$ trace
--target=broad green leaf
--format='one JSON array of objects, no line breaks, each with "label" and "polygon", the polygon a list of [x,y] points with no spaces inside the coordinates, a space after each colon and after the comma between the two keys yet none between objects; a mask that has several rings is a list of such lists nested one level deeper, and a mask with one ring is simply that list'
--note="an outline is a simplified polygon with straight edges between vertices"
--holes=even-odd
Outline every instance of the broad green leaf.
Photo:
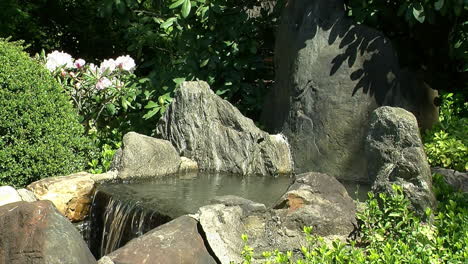
[{"label": "broad green leaf", "polygon": [[416,20],[421,23],[423,23],[425,21],[424,8],[421,4],[420,5],[419,3],[414,6],[413,7],[413,15]]},{"label": "broad green leaf", "polygon": [[145,119],[149,119],[159,112],[160,108],[158,107],[150,111],[142,117]]},{"label": "broad green leaf", "polygon": [[159,106],[159,104],[155,103],[157,102],[151,101],[143,108],[147,109],[154,108]]},{"label": "broad green leaf", "polygon": [[182,6],[182,10],[181,11],[182,17],[187,18],[190,13],[191,8],[191,4],[190,0],[185,0],[185,1]]},{"label": "broad green leaf", "polygon": [[176,21],[177,18],[173,17],[170,18],[165,21],[165,22],[160,25],[160,28],[165,29],[166,29],[171,26],[173,25],[174,21]]},{"label": "broad green leaf", "polygon": [[183,4],[185,0],[180,0],[176,1],[169,6],[169,9],[173,9],[178,7]]},{"label": "broad green leaf", "polygon": [[206,59],[200,63],[200,67],[202,68],[206,66],[208,63],[210,59],[208,59],[210,58]]},{"label": "broad green leaf", "polygon": [[434,5],[435,10],[439,11],[441,8],[442,10],[442,8],[444,4],[444,0],[439,0],[435,2]]},{"label": "broad green leaf", "polygon": [[185,78],[176,78],[172,80],[174,81],[173,82],[178,85],[185,81]]}]

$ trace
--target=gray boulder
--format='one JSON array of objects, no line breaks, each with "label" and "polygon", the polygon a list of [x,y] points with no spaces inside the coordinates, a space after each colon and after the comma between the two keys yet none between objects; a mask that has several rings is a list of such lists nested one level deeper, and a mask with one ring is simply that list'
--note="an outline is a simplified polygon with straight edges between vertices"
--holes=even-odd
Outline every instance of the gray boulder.
[{"label": "gray boulder", "polygon": [[438,167],[436,168],[431,168],[431,172],[434,174],[435,173],[442,175],[444,177],[444,181],[456,191],[467,192],[468,194],[468,172],[462,172],[456,171],[452,169],[447,169]]},{"label": "gray boulder", "polygon": [[280,199],[274,207],[283,220],[283,223],[292,230],[302,230],[303,225],[313,226],[314,233],[323,236],[341,236],[345,238],[352,232],[357,224],[355,219],[356,207],[354,201],[348,194],[344,186],[334,178],[322,173],[311,172],[302,174],[296,176],[295,182],[290,186],[288,190]]},{"label": "gray boulder", "polygon": [[103,264],[123,263],[146,264],[217,264],[216,260],[210,254],[205,245],[203,238],[198,232],[198,222],[194,219],[188,216],[182,216],[172,221],[158,227],[140,237],[133,239],[129,243],[106,256],[100,259],[98,263]]},{"label": "gray boulder", "polygon": [[196,161],[200,169],[244,174],[262,174],[266,175],[287,174],[292,172],[292,163],[288,143],[282,135],[270,135],[256,127],[252,120],[243,116],[235,107],[215,94],[210,88],[206,82],[184,82],[176,93],[174,100],[156,127],[156,136],[170,141],[175,147],[180,155]]},{"label": "gray boulder", "polygon": [[48,201],[38,201],[36,202],[18,202],[5,205],[0,207],[0,263],[19,264],[29,263],[40,264],[57,264],[61,263],[78,264],[96,263],[96,261],[85,243],[78,232],[70,222],[57,211],[52,203]]},{"label": "gray boulder", "polygon": [[118,170],[118,178],[143,177],[149,177],[162,176],[175,173],[178,171],[181,161],[181,159],[176,150],[169,141],[154,138],[133,132],[128,132],[123,138],[123,144],[122,148],[118,150],[114,158],[111,166],[111,170]]},{"label": "gray boulder", "polygon": [[256,249],[254,258],[261,259],[261,252],[277,248],[281,251],[300,250],[300,246],[307,244],[306,238],[303,230],[303,226],[313,226],[313,234],[318,234],[325,237],[327,241],[338,239],[344,240],[354,229],[356,224],[355,215],[355,206],[353,201],[348,195],[345,188],[335,179],[324,174],[316,173],[309,173],[298,176],[286,193],[278,202],[275,208],[266,209],[264,205],[260,204],[238,197],[229,196],[219,197],[213,200],[219,204],[200,207],[197,217],[208,242],[221,263],[240,263],[242,259],[241,254],[244,243],[241,238],[242,233],[249,236],[248,245]]},{"label": "gray boulder", "polygon": [[398,90],[406,91],[414,87],[401,87],[399,66],[397,58],[390,42],[379,32],[363,25],[358,25],[346,17],[343,0],[290,0],[283,13],[277,40],[275,53],[276,75],[275,86],[266,100],[262,119],[269,131],[282,132],[288,137],[295,165],[296,172],[318,171],[346,181],[368,182],[366,170],[367,162],[364,156],[364,143],[367,132],[369,116],[374,109],[382,105],[400,105],[404,99],[410,101],[404,105],[419,103],[407,97],[417,93],[405,93]]},{"label": "gray boulder", "polygon": [[414,207],[419,213],[423,213],[427,207],[433,208],[435,205],[435,198],[432,192],[432,178],[430,169],[420,136],[418,125],[416,119],[413,114],[401,108],[387,107],[380,107],[372,113],[368,135],[366,139],[366,156],[368,160],[368,174],[373,183],[372,188],[374,192],[392,192],[391,184],[397,184],[403,187],[404,192],[411,202]]}]

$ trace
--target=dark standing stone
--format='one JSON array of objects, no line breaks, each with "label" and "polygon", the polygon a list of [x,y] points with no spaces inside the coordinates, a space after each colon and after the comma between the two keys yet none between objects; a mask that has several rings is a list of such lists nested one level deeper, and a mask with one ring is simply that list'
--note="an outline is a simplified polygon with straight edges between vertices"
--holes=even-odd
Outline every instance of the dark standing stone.
[{"label": "dark standing stone", "polygon": [[38,201],[36,202],[19,202],[13,203],[0,207],[0,263],[17,264],[58,264],[62,263],[73,264],[78,264],[97,263],[78,232],[72,224],[56,210],[53,204],[48,201]]},{"label": "dark standing stone", "polygon": [[[343,0],[289,0],[284,12],[277,36],[275,56],[276,74],[275,86],[266,101],[262,119],[268,130],[276,132],[281,131],[288,137],[295,165],[296,172],[318,171],[346,181],[369,182],[366,171],[367,163],[364,153],[364,144],[370,114],[377,107],[383,105],[413,105],[417,103],[413,98],[405,98],[418,93],[405,93],[418,87],[401,87],[398,61],[391,44],[381,33],[365,26],[354,24],[352,20],[346,17]],[[415,110],[426,109],[415,106]],[[428,101],[421,101],[422,105]]]}]

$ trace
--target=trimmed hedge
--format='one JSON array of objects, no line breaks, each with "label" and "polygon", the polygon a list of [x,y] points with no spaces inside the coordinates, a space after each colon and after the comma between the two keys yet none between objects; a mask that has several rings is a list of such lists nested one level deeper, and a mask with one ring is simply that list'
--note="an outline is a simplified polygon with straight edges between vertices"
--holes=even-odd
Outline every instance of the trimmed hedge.
[{"label": "trimmed hedge", "polygon": [[0,39],[0,185],[23,186],[42,178],[66,174],[82,170],[86,163],[85,157],[91,148],[89,140],[83,136],[83,128],[78,121],[78,116],[65,93],[47,70],[41,65],[29,57],[20,44]]}]

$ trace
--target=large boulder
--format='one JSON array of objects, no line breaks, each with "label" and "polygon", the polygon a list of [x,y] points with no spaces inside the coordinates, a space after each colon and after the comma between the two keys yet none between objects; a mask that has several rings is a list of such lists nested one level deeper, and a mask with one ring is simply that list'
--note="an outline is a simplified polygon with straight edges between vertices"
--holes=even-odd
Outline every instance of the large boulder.
[{"label": "large boulder", "polygon": [[100,264],[126,263],[141,264],[149,263],[154,264],[217,264],[216,260],[211,256],[205,245],[203,238],[198,232],[198,222],[194,219],[188,216],[182,216],[149,232],[142,236],[132,240],[124,246],[99,260]]},{"label": "large boulder", "polygon": [[287,174],[292,172],[292,163],[288,143],[282,135],[270,135],[256,127],[252,120],[244,116],[232,105],[215,94],[210,88],[206,82],[184,82],[176,93],[174,99],[169,108],[159,122],[156,128],[156,135],[171,142],[180,154],[196,161],[200,169],[229,172],[241,174],[261,174],[266,175]]},{"label": "large boulder", "polygon": [[[249,238],[249,245],[256,249],[257,254],[274,248],[281,251],[300,250],[300,246],[307,243],[303,230],[303,226],[313,226],[313,234],[318,234],[325,237],[327,241],[338,239],[344,240],[354,230],[356,223],[354,202],[347,193],[345,188],[334,178],[321,173],[307,173],[298,176],[295,181],[273,209],[268,209],[263,205],[242,198],[230,196],[219,197],[213,200],[216,204],[200,207],[197,216],[208,243],[222,264],[228,264],[232,261],[239,264],[242,260],[241,254],[244,244],[241,235],[246,234]],[[261,259],[262,255],[256,254],[255,258]]]},{"label": "large boulder", "polygon": [[95,182],[92,178],[91,174],[84,172],[73,174],[67,176],[46,178],[35,182],[27,186],[39,200],[50,200],[62,214],[73,222],[82,221],[88,216],[93,198],[95,187]]},{"label": "large boulder", "polygon": [[419,103],[407,97],[417,93],[408,93],[402,92],[414,87],[401,87],[398,61],[390,41],[377,31],[362,25],[354,24],[352,20],[346,17],[343,0],[290,0],[284,11],[279,29],[275,53],[276,75],[275,86],[266,100],[262,119],[269,131],[282,132],[288,137],[295,164],[296,172],[317,171],[348,181],[367,182],[367,162],[364,155],[364,143],[367,132],[369,116],[374,109],[381,105],[394,105]]},{"label": "large boulder", "polygon": [[447,184],[455,191],[465,192],[468,193],[468,172],[462,172],[456,171],[452,169],[449,169],[437,167],[438,168],[431,168],[431,171],[434,175],[434,173],[442,175],[445,182]]},{"label": "large boulder", "polygon": [[296,176],[295,182],[290,186],[288,190],[280,199],[274,207],[282,217],[284,225],[293,230],[301,230],[304,225],[312,226],[314,229],[314,233],[324,236],[341,236],[345,238],[352,232],[357,225],[355,217],[356,209],[354,201],[348,194],[344,186],[334,178],[322,173],[311,172],[302,174]]},{"label": "large boulder", "polygon": [[401,108],[384,106],[377,109],[372,113],[368,135],[366,139],[366,156],[368,160],[368,176],[373,181],[372,189],[376,192],[392,192],[391,184],[396,184],[402,186],[405,194],[409,199],[414,207],[419,213],[423,213],[427,206],[431,208],[435,206],[435,198],[432,192],[432,177],[430,169],[420,136],[418,125],[416,119],[413,114]]},{"label": "large boulder", "polygon": [[70,222],[59,213],[51,202],[47,201],[38,201],[36,202],[18,202],[5,205],[0,207],[0,263],[19,264],[29,263],[40,264],[57,264],[61,263],[80,264],[97,263],[78,232]]},{"label": "large boulder", "polygon": [[15,188],[14,188],[10,186],[0,186],[0,206],[11,203],[22,201],[22,198]]},{"label": "large boulder", "polygon": [[119,149],[114,157],[111,167],[111,170],[118,170],[118,178],[127,178],[150,177],[162,176],[176,173],[178,171],[181,161],[180,157],[176,150],[169,141],[154,138],[133,132],[128,132],[123,138],[123,147]]}]

